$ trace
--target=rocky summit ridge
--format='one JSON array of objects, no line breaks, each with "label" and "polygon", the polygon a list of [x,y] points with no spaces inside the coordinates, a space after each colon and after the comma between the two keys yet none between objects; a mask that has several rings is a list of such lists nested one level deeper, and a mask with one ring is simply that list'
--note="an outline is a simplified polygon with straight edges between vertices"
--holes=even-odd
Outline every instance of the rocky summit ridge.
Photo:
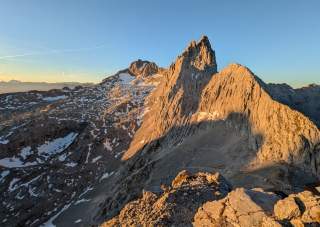
[{"label": "rocky summit ridge", "polygon": [[172,128],[172,125],[184,125],[192,112],[196,111],[200,96],[202,90],[210,80],[213,74],[217,72],[217,65],[215,57],[215,53],[212,49],[207,37],[203,36],[199,42],[193,41],[167,70],[162,81],[153,93],[148,99],[148,107],[149,111],[144,118],[144,122],[139,131],[135,136],[128,151],[124,154],[123,159],[128,159],[146,144],[162,136]]},{"label": "rocky summit ridge", "polygon": [[43,92],[35,91],[0,95],[0,178],[0,212],[1,226],[37,226],[41,224],[61,226],[228,226],[318,226],[320,214],[319,185],[320,172],[319,85],[296,89],[285,85],[266,84],[249,69],[239,64],[231,64],[218,72],[216,56],[207,36],[203,36],[199,41],[192,41],[168,68],[161,68],[154,63],[140,59],[94,86]]},{"label": "rocky summit ridge", "polygon": [[305,171],[318,175],[319,145],[320,138],[317,126],[301,113],[273,99],[268,90],[267,85],[257,77],[247,68],[238,64],[231,64],[218,73],[214,53],[207,38],[203,37],[198,43],[193,41],[171,67],[167,72],[162,82],[149,97],[149,112],[145,116],[142,125],[135,135],[128,150],[124,155],[122,159],[129,159],[146,144],[161,138],[162,146],[166,145],[170,146],[178,143],[190,134],[196,134],[199,123],[206,121],[213,128],[217,121],[226,122],[239,130],[240,134],[246,136],[248,149],[256,151],[249,164],[254,166],[271,162],[283,162],[301,167]]}]

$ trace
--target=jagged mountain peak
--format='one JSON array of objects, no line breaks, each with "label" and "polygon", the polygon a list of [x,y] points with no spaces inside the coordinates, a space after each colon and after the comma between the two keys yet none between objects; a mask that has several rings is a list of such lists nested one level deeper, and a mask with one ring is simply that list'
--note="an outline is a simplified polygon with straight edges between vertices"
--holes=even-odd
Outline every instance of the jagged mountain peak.
[{"label": "jagged mountain peak", "polygon": [[138,59],[130,63],[129,67],[118,71],[117,73],[104,79],[101,83],[102,85],[106,82],[111,81],[115,78],[119,78],[120,75],[123,75],[128,78],[133,78],[144,79],[142,80],[149,78],[150,80],[150,77],[156,74],[163,74],[165,70],[165,69],[160,67],[155,63],[150,61]]},{"label": "jagged mountain peak", "polygon": [[130,74],[132,74],[137,77],[147,77],[154,74],[158,73],[160,69],[154,62],[138,59],[138,60],[132,62],[129,67],[128,70]]},{"label": "jagged mountain peak", "polygon": [[[160,84],[148,99],[149,107],[151,111],[148,115],[151,118],[145,119],[137,134],[135,135],[130,147],[125,153],[122,158],[125,160],[131,157],[142,147],[149,142],[163,135],[175,125],[184,124],[186,120],[198,109],[199,100],[203,89],[204,89],[215,73],[217,73],[217,68],[215,54],[211,47],[210,43],[207,37],[203,36],[198,42],[192,41],[183,53],[179,56],[166,73]],[[150,125],[154,125],[155,127],[149,128]]]},{"label": "jagged mountain peak", "polygon": [[188,51],[189,47],[191,50],[191,48],[195,48],[195,47],[203,45],[204,46],[208,48],[209,49],[211,49],[211,45],[209,40],[207,36],[203,35],[199,40],[199,41],[192,40],[189,44],[187,48]]},{"label": "jagged mountain peak", "polygon": [[129,68],[133,67],[137,67],[140,68],[144,66],[146,64],[151,63],[150,61],[139,59],[136,60],[131,63]]},{"label": "jagged mountain peak", "polygon": [[[192,40],[190,43],[180,56],[179,55],[174,63],[172,64],[167,72],[167,83],[172,86],[177,84],[176,88],[183,86],[185,89],[186,85],[190,90],[190,94],[194,92],[192,90],[198,93],[201,89],[211,78],[213,74],[217,73],[217,66],[215,54],[214,50],[212,48],[208,38],[204,36],[197,42]],[[193,85],[189,84],[193,82]]]},{"label": "jagged mountain peak", "polygon": [[199,70],[206,70],[211,72],[212,73],[216,73],[217,71],[217,65],[215,55],[215,53],[211,46],[210,42],[207,36],[202,36],[202,38],[197,42],[193,40],[179,57],[177,61],[182,58],[185,64],[189,64]]}]

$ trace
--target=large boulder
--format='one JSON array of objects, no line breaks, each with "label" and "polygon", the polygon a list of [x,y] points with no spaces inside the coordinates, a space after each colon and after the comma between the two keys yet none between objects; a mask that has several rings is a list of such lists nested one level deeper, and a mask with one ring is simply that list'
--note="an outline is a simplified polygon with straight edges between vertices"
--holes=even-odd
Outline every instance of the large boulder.
[{"label": "large boulder", "polygon": [[197,226],[263,226],[279,226],[281,225],[268,216],[272,215],[273,206],[280,198],[276,195],[272,193],[268,193],[261,190],[253,189],[255,190],[249,190],[242,188],[238,188],[228,194],[228,196],[220,200],[207,202],[201,207],[199,209],[194,218],[194,225]]},{"label": "large boulder", "polygon": [[277,220],[284,222],[290,222],[294,226],[304,226],[308,224],[312,226],[320,226],[320,196],[313,193],[309,191],[304,191],[297,194],[291,194],[286,198],[277,202],[274,208],[274,213]]}]

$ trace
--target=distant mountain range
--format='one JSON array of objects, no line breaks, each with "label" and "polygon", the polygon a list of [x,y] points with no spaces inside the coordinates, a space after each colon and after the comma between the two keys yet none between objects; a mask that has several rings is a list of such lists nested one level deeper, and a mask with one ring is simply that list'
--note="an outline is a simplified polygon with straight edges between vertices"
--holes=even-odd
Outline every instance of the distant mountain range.
[{"label": "distant mountain range", "polygon": [[61,89],[65,87],[72,89],[77,86],[92,86],[93,84],[94,83],[89,83],[69,82],[57,83],[37,82],[24,82],[16,80],[12,80],[8,81],[0,81],[0,93],[7,93],[22,92],[31,91],[29,90],[47,91],[53,89]]}]

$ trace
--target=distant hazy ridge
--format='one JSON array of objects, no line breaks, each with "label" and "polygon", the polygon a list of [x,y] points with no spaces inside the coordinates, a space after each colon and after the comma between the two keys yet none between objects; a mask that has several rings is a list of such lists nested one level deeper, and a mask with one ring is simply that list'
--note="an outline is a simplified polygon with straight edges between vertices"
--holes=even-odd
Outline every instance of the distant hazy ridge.
[{"label": "distant hazy ridge", "polygon": [[93,84],[89,83],[82,83],[74,82],[56,83],[36,82],[24,82],[13,80],[7,82],[1,81],[0,82],[0,93],[22,92],[33,90],[46,91],[52,89],[61,89],[64,87],[74,88],[76,86],[80,86],[78,85],[85,86],[89,86]]}]

